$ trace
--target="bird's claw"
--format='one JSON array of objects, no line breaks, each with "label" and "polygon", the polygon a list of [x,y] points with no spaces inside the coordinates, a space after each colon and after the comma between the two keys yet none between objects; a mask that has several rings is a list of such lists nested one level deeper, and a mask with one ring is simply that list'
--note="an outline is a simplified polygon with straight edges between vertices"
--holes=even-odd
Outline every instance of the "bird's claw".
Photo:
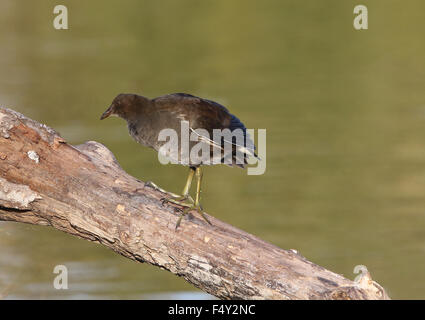
[{"label": "bird's claw", "polygon": [[159,188],[155,183],[151,181],[147,181],[145,184],[146,187],[149,187],[155,189],[159,189]]},{"label": "bird's claw", "polygon": [[[189,173],[188,179],[181,195],[177,195],[166,191],[160,188],[152,182],[147,182],[146,185],[155,189],[162,192],[166,193],[168,196],[161,198],[160,200],[163,206],[167,203],[172,203],[176,205],[180,206],[180,208],[174,207],[174,209],[181,211],[180,217],[178,219],[176,225],[176,230],[180,225],[181,221],[185,215],[186,215],[192,210],[196,210],[208,224],[212,225],[206,216],[200,203],[201,186],[202,174],[200,167],[195,168],[191,167]],[[197,181],[197,188],[196,193],[195,200],[190,196],[189,192],[192,181],[195,174]]]},{"label": "bird's claw", "polygon": [[[171,203],[185,207],[187,207],[192,206],[194,202],[193,198],[189,195],[183,195],[181,196],[173,196],[161,198],[162,205],[164,205],[167,203]],[[185,202],[188,201],[189,203]]]},{"label": "bird's claw", "polygon": [[197,211],[208,224],[212,225],[212,224],[208,219],[203,211],[203,209],[201,205],[192,204],[191,206],[184,209],[181,214],[177,221],[175,229],[177,230],[180,225],[182,218],[190,212],[190,211],[195,210]]}]

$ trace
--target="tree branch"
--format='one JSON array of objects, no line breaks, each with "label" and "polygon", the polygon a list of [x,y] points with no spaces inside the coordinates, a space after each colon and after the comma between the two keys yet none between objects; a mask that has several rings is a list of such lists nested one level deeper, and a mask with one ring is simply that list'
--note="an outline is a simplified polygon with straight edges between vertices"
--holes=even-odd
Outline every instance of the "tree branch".
[{"label": "tree branch", "polygon": [[212,227],[195,214],[175,231],[175,224],[180,214],[172,204],[162,205],[163,194],[124,172],[111,152],[101,144],[91,141],[78,146],[71,146],[55,131],[10,109],[0,108],[0,220],[21,222],[39,225],[47,225],[84,239],[97,242],[128,258],[160,267],[182,277],[197,287],[219,298],[226,299],[383,299],[388,298],[383,288],[373,281],[367,272],[360,277],[360,281],[354,282],[310,262],[294,251],[281,249],[254,236],[209,216]]}]

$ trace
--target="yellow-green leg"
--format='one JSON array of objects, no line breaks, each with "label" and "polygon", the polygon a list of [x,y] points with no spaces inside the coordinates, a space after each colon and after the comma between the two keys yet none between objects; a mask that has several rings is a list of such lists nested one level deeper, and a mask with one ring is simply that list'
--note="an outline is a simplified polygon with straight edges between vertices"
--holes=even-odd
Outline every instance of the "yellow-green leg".
[{"label": "yellow-green leg", "polygon": [[183,217],[189,212],[194,209],[210,224],[212,223],[208,220],[203,211],[202,205],[200,203],[201,185],[203,176],[201,167],[196,167],[195,172],[197,183],[196,189],[195,202],[189,206],[188,205],[186,209],[184,209],[176,224],[176,229],[178,228],[180,224]]},{"label": "yellow-green leg", "polygon": [[[189,172],[187,180],[181,196],[173,195],[171,197],[165,198],[162,199],[163,203],[170,202],[179,205],[187,207],[190,207],[194,202],[193,198],[189,195],[189,191],[192,183],[195,172],[195,168],[190,167]],[[186,203],[183,201],[188,201],[191,203]]]}]

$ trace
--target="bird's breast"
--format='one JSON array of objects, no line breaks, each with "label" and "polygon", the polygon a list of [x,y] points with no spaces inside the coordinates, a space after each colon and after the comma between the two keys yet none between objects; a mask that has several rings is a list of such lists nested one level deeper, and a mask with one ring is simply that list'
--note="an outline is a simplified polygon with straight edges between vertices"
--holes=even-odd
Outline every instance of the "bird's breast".
[{"label": "bird's breast", "polygon": [[134,140],[140,144],[150,147],[154,141],[153,140],[157,138],[156,137],[152,137],[152,133],[148,125],[143,123],[137,122],[130,122],[129,121],[128,126],[129,133]]}]

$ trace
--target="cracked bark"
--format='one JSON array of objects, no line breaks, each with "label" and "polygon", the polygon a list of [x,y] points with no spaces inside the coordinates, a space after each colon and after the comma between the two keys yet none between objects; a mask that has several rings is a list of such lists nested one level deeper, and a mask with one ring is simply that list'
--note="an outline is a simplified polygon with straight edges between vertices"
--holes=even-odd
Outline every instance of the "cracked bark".
[{"label": "cracked bark", "polygon": [[128,258],[160,267],[182,277],[197,287],[221,299],[388,299],[387,295],[382,287],[371,279],[368,272],[364,272],[358,281],[354,282],[309,261],[294,251],[281,249],[254,236],[209,216],[212,227],[196,215],[185,221],[176,232],[175,227],[179,214],[173,204],[162,205],[163,194],[123,171],[110,151],[99,143],[90,141],[78,146],[69,145],[56,131],[9,109],[0,108],[0,220],[50,226],[72,235],[101,244]]}]

